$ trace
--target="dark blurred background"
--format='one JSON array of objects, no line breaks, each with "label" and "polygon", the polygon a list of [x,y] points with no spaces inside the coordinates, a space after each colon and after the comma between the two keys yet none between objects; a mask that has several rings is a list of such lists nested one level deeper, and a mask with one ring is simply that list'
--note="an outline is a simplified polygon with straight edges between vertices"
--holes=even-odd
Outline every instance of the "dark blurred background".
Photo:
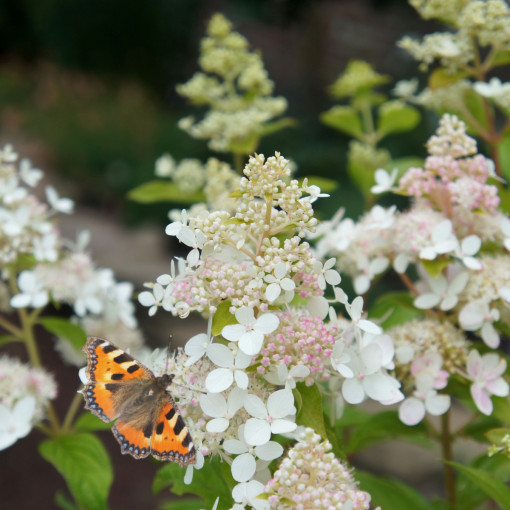
[{"label": "dark blurred background", "polygon": [[[331,199],[319,202],[321,216],[328,217],[342,204],[353,217],[363,211],[363,199],[346,177],[345,156],[348,140],[320,123],[317,116],[334,104],[325,91],[351,59],[363,59],[373,64],[378,72],[391,75],[395,80],[416,76],[416,64],[394,44],[404,35],[419,36],[436,28],[432,23],[422,21],[405,0],[42,0],[0,0],[0,144],[12,143],[21,156],[30,158],[64,194],[76,200],[79,208],[70,229],[98,224],[92,238],[106,237],[98,263],[114,268],[119,279],[130,279],[138,284],[166,271],[169,258],[166,254],[161,272],[143,266],[149,253],[155,250],[147,234],[134,234],[133,228],[149,221],[158,223],[155,235],[164,242],[161,225],[165,223],[168,204],[152,206],[136,204],[126,199],[126,192],[154,177],[154,160],[166,151],[176,158],[195,157],[205,161],[210,154],[224,159],[227,155],[210,153],[203,141],[194,140],[176,127],[178,119],[195,111],[175,91],[176,84],[186,81],[198,68],[199,41],[212,14],[221,11],[263,56],[269,75],[275,82],[275,94],[285,96],[290,104],[287,114],[299,120],[299,125],[264,139],[258,152],[271,155],[276,149],[297,163],[299,175],[318,175],[339,180],[340,186]],[[64,481],[35,453],[42,434],[36,432],[0,454],[0,479],[3,490],[1,508],[55,508],[53,497],[56,490],[65,490]],[[111,498],[112,509],[148,509],[157,507],[150,487],[156,467],[151,461],[136,461],[121,454],[109,431],[101,437],[115,462],[115,480]],[[410,135],[389,137],[387,145],[394,157],[424,154],[424,143],[434,126],[423,123]],[[56,374],[62,390],[56,405],[64,411],[77,386],[76,369],[70,366],[64,372],[49,343],[47,352],[43,350],[43,359]],[[110,224],[129,226],[124,236],[116,237]],[[155,336],[166,341],[168,329],[160,326]],[[409,473],[405,465],[399,469],[404,480]]]}]

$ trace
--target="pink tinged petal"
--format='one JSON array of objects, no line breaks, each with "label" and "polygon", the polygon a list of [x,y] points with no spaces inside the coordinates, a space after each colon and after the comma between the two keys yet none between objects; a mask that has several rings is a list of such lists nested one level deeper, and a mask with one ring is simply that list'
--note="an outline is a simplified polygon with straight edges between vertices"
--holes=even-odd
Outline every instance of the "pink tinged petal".
[{"label": "pink tinged petal", "polygon": [[223,442],[222,446],[224,450],[228,453],[237,455],[242,454],[248,452],[248,448],[246,444],[242,441],[235,439],[228,439]]},{"label": "pink tinged petal", "polygon": [[238,341],[241,336],[246,332],[246,327],[241,324],[236,324],[234,325],[228,325],[223,328],[221,333],[224,338],[230,341]]},{"label": "pink tinged petal", "polygon": [[475,301],[470,303],[463,307],[459,314],[459,322],[462,328],[467,331],[474,331],[478,329],[482,326],[484,322],[485,308],[484,304],[480,301]]},{"label": "pink tinged petal", "polygon": [[271,434],[271,427],[267,421],[255,418],[250,418],[246,422],[244,430],[244,438],[246,443],[253,446],[257,446],[265,444],[270,440]]},{"label": "pink tinged petal", "polygon": [[261,399],[255,395],[250,394],[245,397],[244,406],[246,410],[249,414],[255,418],[258,418],[264,420],[268,419],[268,415],[266,407]]},{"label": "pink tinged petal", "polygon": [[262,333],[255,331],[251,331],[246,333],[240,338],[239,343],[239,348],[246,354],[252,356],[258,354],[262,348],[263,342],[264,337]]},{"label": "pink tinged petal", "polygon": [[240,370],[236,370],[234,373],[234,378],[236,383],[239,388],[243,389],[247,389],[249,381],[248,377],[246,373]]},{"label": "pink tinged petal", "polygon": [[467,363],[467,371],[470,378],[474,380],[481,371],[482,369],[482,359],[480,355],[477,350],[471,350],[468,356]]},{"label": "pink tinged petal", "polygon": [[209,392],[214,393],[218,393],[224,391],[232,385],[234,378],[232,371],[225,368],[218,368],[209,373],[206,379],[206,388]]},{"label": "pink tinged petal", "polygon": [[256,320],[254,327],[255,330],[260,332],[266,334],[273,332],[279,325],[279,321],[278,317],[274,314],[269,313],[261,316]]},{"label": "pink tinged petal", "polygon": [[234,479],[238,482],[245,482],[251,479],[255,473],[256,469],[256,462],[253,456],[248,453],[244,453],[235,458],[231,466],[232,475]]},{"label": "pink tinged petal", "polygon": [[364,368],[363,372],[365,375],[372,374],[379,370],[381,368],[383,355],[381,347],[375,343],[371,343],[362,349],[360,353],[360,357]]},{"label": "pink tinged petal", "polygon": [[358,321],[358,326],[362,331],[376,335],[382,334],[383,331],[382,328],[371,321],[362,319]]},{"label": "pink tinged petal", "polygon": [[279,284],[275,283],[271,283],[266,289],[266,298],[269,302],[273,302],[274,301],[280,296],[281,292],[281,288]]},{"label": "pink tinged petal", "polygon": [[285,389],[274,392],[270,395],[267,401],[267,408],[269,415],[275,418],[282,418],[288,415],[295,413],[294,400],[293,394],[290,390]]},{"label": "pink tinged petal", "polygon": [[219,433],[223,432],[227,429],[229,424],[229,420],[225,418],[219,417],[221,418],[216,418],[209,421],[206,426],[207,431],[211,433]]},{"label": "pink tinged petal", "polygon": [[365,396],[365,392],[361,383],[358,379],[353,378],[351,379],[347,379],[343,382],[342,389],[342,394],[344,398],[348,403],[352,404],[356,404],[360,403],[364,400]]},{"label": "pink tinged petal", "polygon": [[206,353],[210,360],[216,365],[224,368],[231,367],[234,363],[234,356],[231,350],[227,346],[220,344],[215,343],[208,346]]},{"label": "pink tinged petal", "polygon": [[215,393],[211,394],[201,395],[200,400],[200,406],[202,410],[206,415],[214,418],[223,417],[227,412],[227,403],[223,395]]},{"label": "pink tinged petal", "polygon": [[487,392],[482,387],[477,384],[473,384],[471,387],[471,394],[474,401],[478,409],[484,414],[488,416],[492,414],[493,409],[493,405],[491,400]]},{"label": "pink tinged petal", "polygon": [[399,410],[399,417],[402,422],[407,425],[412,426],[417,424],[422,421],[425,416],[425,407],[424,403],[420,400],[414,397],[410,397],[401,404]]},{"label": "pink tinged petal", "polygon": [[440,303],[441,299],[439,295],[432,293],[428,293],[418,296],[414,301],[414,306],[419,309],[430,309],[436,306]]},{"label": "pink tinged petal", "polygon": [[491,394],[501,397],[507,396],[509,393],[509,385],[503,378],[499,378],[493,381],[486,382],[485,387],[489,390]]},{"label": "pink tinged petal", "polygon": [[434,416],[438,416],[443,414],[449,410],[451,402],[450,396],[446,395],[439,395],[435,392],[430,392],[426,397],[425,401],[425,405],[427,412]]},{"label": "pink tinged petal", "polygon": [[486,345],[492,348],[497,348],[500,343],[500,338],[499,334],[491,322],[485,322],[482,327],[481,331],[481,335],[483,340]]},{"label": "pink tinged petal", "polygon": [[255,447],[255,453],[257,457],[263,460],[268,461],[274,460],[282,455],[284,451],[283,447],[278,443],[274,441],[270,441],[263,445]]},{"label": "pink tinged petal", "polygon": [[288,420],[281,419],[277,419],[271,422],[271,429],[272,433],[277,434],[283,434],[288,433],[293,431],[297,429],[297,424]]}]

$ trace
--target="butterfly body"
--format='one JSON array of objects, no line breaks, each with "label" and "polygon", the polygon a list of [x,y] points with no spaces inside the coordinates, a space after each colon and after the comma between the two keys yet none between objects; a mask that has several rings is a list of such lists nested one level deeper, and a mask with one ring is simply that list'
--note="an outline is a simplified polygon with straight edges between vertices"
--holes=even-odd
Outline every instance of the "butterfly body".
[{"label": "butterfly body", "polygon": [[178,462],[182,466],[194,463],[196,458],[196,452],[189,432],[167,388],[175,377],[170,373],[157,377],[151,371],[129,355],[106,340],[92,337],[88,339],[83,349],[88,356],[87,375],[89,382],[83,390],[86,408],[105,422],[116,421],[112,428],[112,432],[121,446],[121,451],[138,459],[151,455],[158,459]]}]

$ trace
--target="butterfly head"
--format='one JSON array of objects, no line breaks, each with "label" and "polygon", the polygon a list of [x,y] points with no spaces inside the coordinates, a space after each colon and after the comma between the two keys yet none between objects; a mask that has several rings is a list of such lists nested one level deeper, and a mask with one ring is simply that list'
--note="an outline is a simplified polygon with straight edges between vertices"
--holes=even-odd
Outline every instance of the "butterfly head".
[{"label": "butterfly head", "polygon": [[158,386],[162,389],[165,390],[172,382],[175,376],[174,374],[164,374],[161,376],[156,378]]}]

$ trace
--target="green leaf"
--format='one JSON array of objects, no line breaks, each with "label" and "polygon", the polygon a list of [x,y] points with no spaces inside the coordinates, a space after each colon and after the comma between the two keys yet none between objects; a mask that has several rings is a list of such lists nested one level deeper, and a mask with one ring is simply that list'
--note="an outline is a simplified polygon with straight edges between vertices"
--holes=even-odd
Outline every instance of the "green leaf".
[{"label": "green leaf", "polygon": [[360,488],[369,493],[372,497],[371,507],[379,506],[384,509],[393,510],[430,510],[430,504],[417,492],[414,489],[400,481],[375,476],[358,470],[354,473],[360,484]]},{"label": "green leaf", "polygon": [[[495,501],[503,510],[510,510],[510,491],[503,482],[497,479],[491,474],[482,469],[479,469],[453,462],[445,462],[452,466],[462,474],[468,482],[475,485],[491,499]],[[463,496],[463,500],[469,506],[469,498],[465,498],[465,491],[460,491]],[[459,506],[459,508],[467,508],[464,506]],[[460,479],[458,483],[462,483]]]},{"label": "green leaf", "polygon": [[46,330],[55,335],[68,341],[77,351],[81,351],[81,349],[85,344],[87,336],[83,328],[76,324],[69,321],[69,320],[57,317],[45,317],[40,319],[40,323]]},{"label": "green leaf", "polygon": [[78,433],[71,435],[65,435],[43,441],[39,446],[39,451],[43,458],[53,465],[65,479],[69,489],[75,500],[82,506],[88,510],[104,510],[108,508],[107,502],[108,494],[113,478],[113,472],[110,460],[102,444],[94,435],[86,433]]},{"label": "green leaf", "polygon": [[429,77],[429,81],[428,85],[432,90],[450,85],[451,85],[464,78],[465,78],[471,75],[468,71],[461,71],[454,73],[449,72],[443,68],[438,68],[430,73]]},{"label": "green leaf", "polygon": [[4,345],[10,342],[19,341],[19,339],[12,335],[8,334],[3,334],[5,335],[0,335],[0,346]]},{"label": "green leaf", "polygon": [[222,329],[227,325],[236,324],[238,323],[234,315],[230,313],[229,309],[231,305],[231,301],[224,301],[219,304],[215,313],[212,320],[212,324],[211,333],[213,336],[217,336],[221,335]]},{"label": "green leaf", "polygon": [[397,176],[399,178],[406,173],[409,168],[414,167],[423,167],[424,162],[423,158],[413,157],[401,157],[403,158],[392,159],[387,169],[390,173],[393,168],[397,168],[398,172]]},{"label": "green leaf", "polygon": [[89,432],[101,430],[107,430],[111,428],[112,424],[104,422],[90,412],[83,412],[78,418],[75,422],[75,427],[78,431],[85,432]]},{"label": "green leaf", "polygon": [[57,491],[55,495],[55,503],[58,507],[63,509],[64,510],[79,510],[79,509],[74,502],[68,500],[67,498],[61,491]]},{"label": "green leaf", "polygon": [[433,278],[437,278],[441,274],[443,269],[449,265],[452,261],[446,258],[441,259],[427,260],[421,260],[422,265],[426,270]]},{"label": "green leaf", "polygon": [[421,116],[418,110],[414,107],[406,104],[401,101],[390,101],[383,104],[379,109],[379,113],[377,123],[377,130],[385,135],[404,132],[411,130],[419,123]]},{"label": "green leaf", "polygon": [[235,154],[246,155],[250,154],[256,151],[257,148],[260,141],[260,137],[258,133],[254,132],[243,138],[232,140],[229,145],[229,151]]},{"label": "green leaf", "polygon": [[273,134],[279,131],[288,127],[294,127],[298,126],[299,122],[295,119],[290,117],[286,117],[275,121],[269,122],[264,123],[258,131],[258,134],[262,137]]},{"label": "green leaf", "polygon": [[205,195],[200,191],[189,193],[184,192],[173,182],[161,180],[154,180],[143,184],[135,188],[128,193],[128,198],[136,202],[143,203],[166,202],[175,202],[185,204],[189,204],[205,201]]},{"label": "green leaf", "polygon": [[198,499],[189,499],[191,500],[178,501],[172,500],[159,505],[159,510],[202,510],[204,506],[202,500]]},{"label": "green leaf", "polygon": [[424,446],[432,446],[433,444],[427,437],[427,433],[426,426],[422,423],[412,427],[406,425],[401,422],[398,416],[398,412],[391,410],[372,415],[370,420],[364,423],[352,433],[346,446],[346,451],[348,455],[359,451],[375,443],[392,439],[401,439],[414,442]]},{"label": "green leaf", "polygon": [[358,138],[363,133],[362,122],[359,114],[356,109],[350,106],[341,105],[337,105],[320,115],[320,119],[323,123],[348,135]]},{"label": "green leaf", "polygon": [[505,436],[510,434],[510,428],[495,428],[488,431],[487,430],[486,436],[489,441],[496,444],[501,442]]},{"label": "green leaf", "polygon": [[493,411],[492,416],[500,420],[504,423],[510,423],[510,403],[507,397],[500,397],[492,396],[492,400],[494,407]]},{"label": "green leaf", "polygon": [[421,316],[423,312],[415,309],[413,305],[413,298],[408,292],[391,292],[381,296],[369,310],[369,317],[385,318],[381,325],[385,329],[407,322]]},{"label": "green leaf", "polygon": [[[198,495],[203,501],[202,507],[211,508],[219,495],[219,500],[218,509],[221,510],[231,508],[233,502],[232,499],[231,490],[235,483],[230,474],[230,466],[216,458],[210,461],[206,460],[203,468],[199,470],[194,470],[192,483],[188,485],[184,484],[184,470],[174,463],[169,463],[163,466],[156,474],[153,484],[153,490],[156,494],[168,487],[172,493],[181,496],[184,494],[191,494]],[[231,481],[231,486],[227,483]]]},{"label": "green leaf", "polygon": [[[318,186],[321,190],[321,192],[328,193],[332,192],[338,188],[339,184],[336,180],[330,179],[323,177],[311,176],[306,177],[309,186],[313,185]],[[304,178],[299,180],[300,186],[302,185]]]},{"label": "green leaf", "polygon": [[[322,396],[317,385],[307,386],[305,383],[299,382],[293,391],[293,393],[298,404],[298,410],[296,418],[296,423],[304,426],[313,428],[323,439],[327,438],[326,428],[324,422],[324,417],[322,405]],[[296,393],[298,393],[300,397],[296,398]]]},{"label": "green leaf", "polygon": [[510,51],[506,50],[501,50],[496,53],[492,60],[492,65],[493,67],[502,66],[509,64],[510,64]]}]

